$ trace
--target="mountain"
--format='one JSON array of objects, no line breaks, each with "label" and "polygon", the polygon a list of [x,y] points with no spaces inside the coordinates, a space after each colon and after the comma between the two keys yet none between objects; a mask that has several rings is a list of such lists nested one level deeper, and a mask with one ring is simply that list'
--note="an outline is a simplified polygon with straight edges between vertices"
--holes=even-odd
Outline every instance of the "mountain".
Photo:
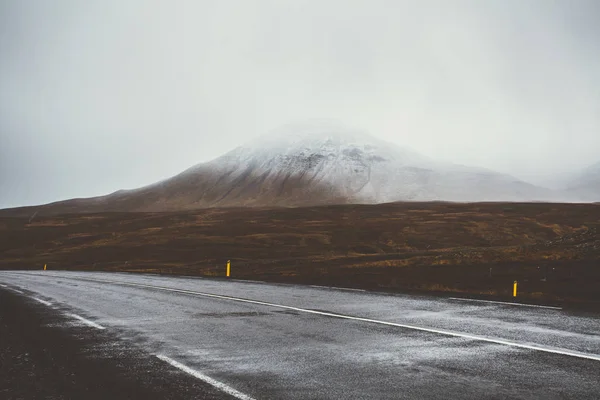
[{"label": "mountain", "polygon": [[567,191],[576,195],[584,201],[593,201],[597,202],[600,201],[600,162],[597,163],[586,168],[572,178],[567,186]]},{"label": "mountain", "polygon": [[556,196],[554,192],[527,183],[510,176],[483,169],[435,161],[408,149],[384,141],[362,132],[323,122],[290,125],[231,151],[212,161],[195,166],[174,177],[140,189],[121,191],[105,196],[87,199],[75,199],[27,209],[55,213],[113,211],[169,211],[212,207],[265,206],[300,206],[349,203],[375,203],[399,201],[423,201],[438,200],[467,202],[484,201],[550,201]]}]

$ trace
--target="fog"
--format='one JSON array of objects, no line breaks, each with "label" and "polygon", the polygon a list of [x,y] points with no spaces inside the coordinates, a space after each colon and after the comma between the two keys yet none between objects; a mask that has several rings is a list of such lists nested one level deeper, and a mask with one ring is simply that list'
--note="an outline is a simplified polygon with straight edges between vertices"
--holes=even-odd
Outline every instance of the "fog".
[{"label": "fog", "polygon": [[138,187],[171,176],[195,164],[209,160],[256,137],[291,122],[317,118],[335,120],[435,158],[497,170],[537,184],[555,186],[562,178],[600,160],[600,4],[595,0],[402,1],[262,0],[168,1],[132,0],[1,0],[0,5],[0,208],[108,193],[119,189]]}]

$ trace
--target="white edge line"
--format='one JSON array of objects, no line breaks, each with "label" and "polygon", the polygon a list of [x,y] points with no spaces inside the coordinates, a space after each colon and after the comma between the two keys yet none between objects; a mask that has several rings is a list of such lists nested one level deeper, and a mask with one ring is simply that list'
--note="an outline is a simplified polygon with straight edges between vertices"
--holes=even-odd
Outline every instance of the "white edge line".
[{"label": "white edge line", "polygon": [[498,339],[443,330],[390,322],[366,318],[326,312],[295,307],[260,301],[238,298],[230,296],[220,295],[158,286],[102,280],[89,279],[87,280],[105,283],[119,284],[127,286],[133,286],[144,287],[157,290],[169,291],[206,297],[222,299],[261,305],[318,315],[364,322],[396,327],[432,333],[455,337],[459,337],[474,340],[532,350],[592,360],[596,361],[600,361],[600,355],[579,352],[562,349],[554,349],[541,346],[514,342],[508,340]]},{"label": "white edge line", "polygon": [[451,300],[467,301],[474,302],[481,302],[497,304],[501,304],[515,306],[519,306],[539,308],[553,309],[558,310],[562,310],[562,308],[560,307],[547,306],[530,304],[522,303],[515,303],[499,301],[486,300],[480,299],[459,298],[453,297],[448,298]]},{"label": "white edge line", "polygon": [[206,375],[164,355],[160,354],[157,354],[156,357],[163,361],[180,370],[190,375],[203,381],[220,390],[240,400],[254,400],[253,398],[245,394],[240,392],[233,388]]},{"label": "white edge line", "polygon": [[262,281],[253,280],[235,279],[229,279],[232,281],[244,283],[264,284],[266,282]]},{"label": "white edge line", "polygon": [[49,302],[36,297],[33,297],[34,300],[38,302],[47,306],[51,306],[53,304]]},{"label": "white edge line", "polygon": [[106,329],[106,328],[94,322],[87,319],[76,314],[70,313],[69,316],[74,318],[80,321],[89,326],[102,330]]},{"label": "white edge line", "polygon": [[0,283],[0,287],[8,288],[7,287],[7,285],[1,284]]},{"label": "white edge line", "polygon": [[311,285],[307,285],[310,287],[322,289],[334,290],[347,291],[362,292],[366,292],[366,290],[362,289],[351,288],[337,287],[331,286]]},{"label": "white edge line", "polygon": [[20,294],[24,294],[24,292],[20,290],[12,288],[7,288],[15,292]]}]

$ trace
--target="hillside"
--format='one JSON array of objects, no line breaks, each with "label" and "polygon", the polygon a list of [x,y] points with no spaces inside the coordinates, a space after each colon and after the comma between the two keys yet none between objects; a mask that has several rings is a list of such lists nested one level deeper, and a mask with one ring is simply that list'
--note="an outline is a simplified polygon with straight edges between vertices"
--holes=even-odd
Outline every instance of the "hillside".
[{"label": "hillside", "polygon": [[402,201],[433,201],[437,200],[465,202],[490,201],[564,201],[565,195],[532,185],[510,176],[483,169],[435,161],[410,150],[381,140],[365,133],[329,124],[319,123],[288,126],[231,151],[212,161],[197,165],[172,178],[135,190],[121,191],[102,197],[70,200],[47,205],[0,212],[4,215],[60,214],[65,213],[124,211],[146,212],[187,210],[218,207],[289,207],[351,203],[368,204]]}]

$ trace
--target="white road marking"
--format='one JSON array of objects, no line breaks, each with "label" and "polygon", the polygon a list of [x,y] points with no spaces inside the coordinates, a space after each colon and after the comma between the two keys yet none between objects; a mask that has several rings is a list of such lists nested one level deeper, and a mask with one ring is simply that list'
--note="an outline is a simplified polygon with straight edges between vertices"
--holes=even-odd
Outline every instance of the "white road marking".
[{"label": "white road marking", "polygon": [[562,310],[562,308],[560,307],[547,306],[530,304],[519,303],[515,303],[499,301],[483,300],[479,299],[459,298],[451,297],[448,299],[453,300],[465,301],[474,302],[481,302],[499,304],[509,305],[516,306],[521,306],[539,308]]},{"label": "white road marking", "polygon": [[244,283],[252,283],[261,284],[265,284],[265,282],[263,281],[252,280],[236,279],[229,279],[232,281]]},{"label": "white road marking", "polygon": [[7,285],[1,284],[0,283],[0,287],[8,288],[7,287]]},{"label": "white road marking", "polygon": [[161,354],[157,354],[156,357],[165,362],[178,369],[195,377],[230,395],[240,400],[253,400],[255,399],[234,389],[233,388],[206,375],[202,373]]},{"label": "white road marking", "polygon": [[346,291],[364,292],[366,292],[366,290],[362,289],[348,288],[332,287],[334,289]]},{"label": "white road marking", "polygon": [[350,291],[361,292],[365,292],[367,291],[363,289],[347,288],[340,287],[326,286],[314,285],[310,285],[308,286],[321,289],[335,290]]},{"label": "white road marking", "polygon": [[20,294],[24,294],[24,292],[20,290],[12,288],[8,288],[8,289]]},{"label": "white road marking", "polygon": [[39,302],[39,303],[43,304],[47,306],[51,306],[53,304],[49,302],[38,298],[37,297],[33,297],[34,300]]},{"label": "white road marking", "polygon": [[519,348],[575,357],[589,360],[600,361],[600,355],[585,353],[557,348],[551,348],[540,345],[520,343],[502,339],[485,337],[458,332],[444,330],[390,322],[367,318],[346,315],[295,307],[260,301],[194,291],[142,284],[86,278],[78,278],[84,280],[93,281],[101,283],[109,283],[127,286],[148,288],[152,289],[219,299],[230,300],[245,303],[267,306],[312,314],[376,324],[420,331],[449,336],[464,338],[472,340],[504,345]]},{"label": "white road marking", "polygon": [[71,314],[73,313],[69,314],[68,315],[80,321],[89,326],[93,327],[97,329],[102,330],[106,329],[106,328],[94,322],[87,319],[76,314]]}]

